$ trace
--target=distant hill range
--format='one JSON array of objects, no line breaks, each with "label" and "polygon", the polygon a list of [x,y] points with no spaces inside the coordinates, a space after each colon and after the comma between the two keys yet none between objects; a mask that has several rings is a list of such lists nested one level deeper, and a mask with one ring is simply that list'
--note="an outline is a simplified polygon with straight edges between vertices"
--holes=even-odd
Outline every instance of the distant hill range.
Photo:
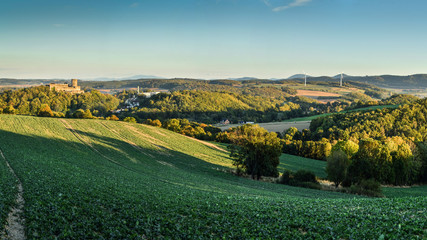
[{"label": "distant hill range", "polygon": [[130,80],[147,79],[164,79],[166,78],[157,76],[149,75],[133,75],[135,76],[127,77],[115,78],[107,77],[103,77],[87,79],[85,78],[84,78],[80,80],[87,81],[113,81]]},{"label": "distant hill range", "polygon": [[[296,74],[294,75],[293,75],[287,78],[288,79],[303,79],[305,76],[305,74]],[[307,75],[307,79],[308,78],[312,76]]]},{"label": "distant hill range", "polygon": [[[427,88],[427,74],[414,74],[416,75],[402,76],[392,75],[370,76],[355,76],[343,75],[343,81],[352,81],[359,82],[376,85],[376,86],[384,88],[391,88],[410,89]],[[340,74],[333,77],[321,76],[323,77],[308,77],[306,82],[315,81],[327,81],[325,82],[333,81],[337,81],[341,78]]]},{"label": "distant hill range", "polygon": [[[285,79],[260,79],[252,77],[247,77],[228,79],[223,80],[219,79],[215,80],[208,80],[181,78],[165,79],[156,76],[142,75],[138,75],[127,78],[98,78],[90,80],[82,80],[80,85],[94,87],[102,85],[112,85],[106,83],[113,82],[119,88],[128,87],[128,85],[137,86],[138,82],[154,82],[163,81],[183,84],[187,81],[210,81],[219,84],[225,82],[228,84],[233,84],[233,82],[261,82],[265,83],[279,81],[304,81],[304,74],[297,74]],[[414,89],[427,88],[427,74],[417,74],[405,76],[391,75],[369,76],[352,76],[343,74],[343,80],[371,84],[384,88]],[[52,82],[62,82],[69,81],[69,79],[22,79],[0,78],[0,85],[37,85],[46,84]],[[315,77],[307,75],[307,82],[329,82],[338,81],[342,75],[340,74],[333,76],[325,76]]]}]

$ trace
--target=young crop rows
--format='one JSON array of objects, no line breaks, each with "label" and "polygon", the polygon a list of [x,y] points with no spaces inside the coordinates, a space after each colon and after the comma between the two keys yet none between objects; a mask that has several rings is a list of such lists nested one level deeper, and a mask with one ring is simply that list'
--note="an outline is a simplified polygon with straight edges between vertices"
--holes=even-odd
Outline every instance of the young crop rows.
[{"label": "young crop rows", "polygon": [[[39,118],[23,116],[0,115],[0,148],[21,181],[23,186],[25,233],[28,239],[145,239],[180,238],[189,239],[212,238],[237,239],[259,238],[290,239],[422,239],[427,237],[427,197],[363,198],[339,193],[326,192],[255,181],[234,176],[227,171],[230,163],[227,153],[212,147],[166,130],[137,124],[111,121]],[[2,227],[17,194],[16,181],[7,168],[4,160],[0,159],[0,219]]]}]

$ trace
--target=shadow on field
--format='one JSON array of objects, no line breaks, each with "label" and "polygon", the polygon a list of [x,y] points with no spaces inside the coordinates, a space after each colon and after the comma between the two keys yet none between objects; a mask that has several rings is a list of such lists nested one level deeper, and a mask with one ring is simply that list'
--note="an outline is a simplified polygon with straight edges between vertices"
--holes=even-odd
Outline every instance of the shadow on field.
[{"label": "shadow on field", "polygon": [[[116,138],[75,130],[78,135],[86,138],[86,142],[81,140],[68,130],[64,133],[65,128],[56,132],[57,136],[41,136],[34,133],[23,134],[0,130],[0,146],[16,171],[18,176],[23,180],[24,184],[31,184],[31,172],[41,172],[46,176],[61,173],[61,179],[75,178],[74,182],[80,178],[97,181],[101,172],[101,178],[108,178],[115,179],[119,185],[126,181],[135,181],[135,179],[141,179],[148,184],[152,182],[161,182],[174,186],[185,186],[203,191],[228,192],[228,194],[246,194],[260,191],[265,196],[285,193],[298,197],[316,198],[322,191],[312,190],[303,191],[299,188],[290,187],[251,180],[235,176],[228,171],[229,168],[207,162],[199,158],[190,155],[182,151],[162,148],[160,154],[158,149],[139,146],[136,148],[127,142]],[[208,154],[219,153],[204,145],[199,145],[199,150],[209,149]],[[330,198],[343,198],[345,194],[328,194]],[[224,157],[222,154],[214,157]],[[187,139],[182,137],[183,142]]]},{"label": "shadow on field", "polygon": [[[0,130],[0,145],[10,159],[13,165],[30,164],[35,168],[40,167],[54,170],[63,165],[72,165],[81,168],[96,170],[96,167],[110,167],[114,165],[122,171],[127,171],[139,174],[150,174],[162,178],[172,174],[174,179],[181,179],[184,181],[193,181],[189,175],[197,175],[203,178],[215,176],[228,177],[235,177],[229,173],[226,173],[226,167],[209,163],[196,157],[158,145],[154,144],[152,148],[145,148],[141,146],[132,146],[129,142],[118,139],[77,130],[71,135],[67,136],[63,135],[59,137],[69,138],[66,140],[54,137],[47,137],[34,134],[24,135],[8,131]],[[208,172],[209,176],[205,176]]]}]

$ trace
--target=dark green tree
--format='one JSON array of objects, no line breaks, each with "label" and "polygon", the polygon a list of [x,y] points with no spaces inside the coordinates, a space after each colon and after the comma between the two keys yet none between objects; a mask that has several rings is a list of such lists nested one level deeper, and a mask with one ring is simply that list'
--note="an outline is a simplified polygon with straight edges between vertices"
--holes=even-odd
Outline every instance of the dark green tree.
[{"label": "dark green tree", "polygon": [[347,155],[343,150],[339,149],[334,151],[333,151],[329,157],[327,159],[327,164],[326,168],[327,176],[330,181],[334,182],[336,188],[337,187],[345,180],[347,174],[347,170],[350,163],[349,159]]},{"label": "dark green tree", "polygon": [[230,156],[233,157],[235,165],[242,168],[255,179],[255,176],[259,180],[263,176],[271,176],[276,177],[278,174],[277,166],[279,165],[279,158],[281,154],[282,145],[282,141],[278,138],[276,133],[269,132],[263,128],[256,125],[247,124],[236,128],[230,133],[229,138],[232,143],[238,147],[231,148]]}]

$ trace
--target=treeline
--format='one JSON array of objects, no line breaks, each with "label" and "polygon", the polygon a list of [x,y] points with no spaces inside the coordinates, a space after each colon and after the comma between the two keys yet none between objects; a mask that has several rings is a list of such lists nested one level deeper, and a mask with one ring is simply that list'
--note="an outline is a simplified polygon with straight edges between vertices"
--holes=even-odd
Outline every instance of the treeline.
[{"label": "treeline", "polygon": [[[284,92],[294,96],[297,92],[289,86],[297,86],[303,83],[303,79],[297,79],[291,80],[287,79],[279,80],[272,80],[256,79],[240,81],[236,80],[210,80],[188,79],[140,79],[138,80],[106,81],[82,81],[81,86],[86,88],[101,89],[126,89],[139,87],[144,90],[149,89],[163,89],[171,91],[191,90],[214,91],[224,91],[255,96],[274,97],[272,98],[283,96]],[[344,81],[344,87],[362,89],[366,95],[377,99],[385,97],[388,93],[386,90],[379,88],[374,85],[361,82],[349,81]],[[323,78],[313,78],[313,81],[310,81],[310,85],[326,86],[333,90],[333,88],[340,87],[336,79],[327,78],[322,81]],[[316,88],[310,89],[308,86],[303,89],[308,90],[322,91],[323,88]]]},{"label": "treeline", "polygon": [[[191,122],[186,119],[170,119],[163,122],[157,119],[153,120],[152,119],[148,119],[144,121],[144,125],[145,124],[157,127],[161,127],[177,133],[196,138],[202,140],[214,141],[218,141],[217,136],[221,131],[219,128],[209,125],[203,123]],[[133,120],[127,120],[131,122]]]},{"label": "treeline", "polygon": [[285,141],[284,152],[301,156],[324,160],[338,148],[345,152],[349,160],[347,180],[351,183],[371,178],[383,183],[403,185],[427,180],[427,155],[425,151],[427,139],[427,98],[412,103],[402,105],[397,108],[386,108],[362,112],[353,112],[338,114],[317,118],[312,121],[309,129],[300,132],[293,128],[287,130],[283,135]]},{"label": "treeline", "polygon": [[[234,123],[242,121],[263,122],[279,121],[296,117],[307,116],[330,112],[339,111],[351,105],[350,102],[337,102],[325,104],[320,103],[315,100],[306,97],[298,96],[283,96],[274,98],[270,97],[255,96],[248,94],[239,94],[225,91],[217,92],[189,90],[175,91],[171,93],[161,93],[148,98],[139,95],[137,99],[139,106],[123,111],[119,114],[121,118],[131,116],[136,118],[140,123],[145,119],[158,119],[162,121],[174,118],[186,118],[192,121],[208,123],[217,123],[226,119]],[[126,95],[133,95],[128,90]],[[119,94],[118,98],[123,98]],[[288,89],[284,89],[283,91],[288,91]]]},{"label": "treeline", "polygon": [[51,111],[53,115],[48,114],[48,116],[55,116],[59,117],[68,116],[72,117],[79,109],[78,117],[81,111],[89,112],[91,115],[100,117],[108,115],[110,111],[116,109],[119,104],[119,99],[113,96],[103,94],[95,90],[81,94],[74,94],[58,91],[52,91],[46,86],[39,86],[37,87],[26,88],[12,91],[11,90],[0,93],[0,113],[12,114],[33,115],[45,114],[47,112]]}]

